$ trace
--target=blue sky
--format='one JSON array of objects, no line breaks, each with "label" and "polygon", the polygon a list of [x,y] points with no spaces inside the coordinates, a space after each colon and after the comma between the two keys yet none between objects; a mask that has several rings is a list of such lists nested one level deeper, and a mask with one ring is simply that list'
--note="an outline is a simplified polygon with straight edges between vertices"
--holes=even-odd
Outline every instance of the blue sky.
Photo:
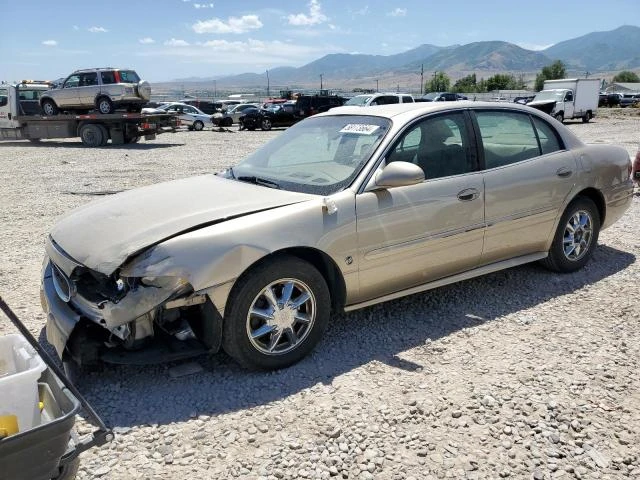
[{"label": "blue sky", "polygon": [[329,53],[395,54],[426,43],[443,46],[490,40],[504,40],[532,49],[538,49],[594,31],[611,30],[623,24],[640,25],[640,5],[637,0],[611,0],[604,2],[569,0],[537,0],[533,2],[475,0],[452,2],[424,0],[313,0],[307,1],[212,0],[113,0],[92,2],[71,0],[48,1],[32,0],[27,2],[1,0],[3,19],[0,39],[3,55],[0,64],[0,80],[12,81],[26,78],[53,79],[65,76],[75,69],[96,66],[133,67],[144,78],[154,82],[189,77],[213,77],[236,73],[259,72],[278,66],[301,66]]}]

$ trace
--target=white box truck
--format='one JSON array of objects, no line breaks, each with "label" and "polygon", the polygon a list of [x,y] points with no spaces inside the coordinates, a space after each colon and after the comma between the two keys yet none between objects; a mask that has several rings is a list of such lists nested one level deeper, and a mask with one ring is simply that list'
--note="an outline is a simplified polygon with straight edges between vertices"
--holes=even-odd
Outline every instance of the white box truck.
[{"label": "white box truck", "polygon": [[597,110],[601,80],[587,78],[583,79],[570,79],[548,80],[544,82],[543,90],[537,93],[533,100],[527,104],[551,115],[561,122],[566,119],[580,118],[585,123],[595,116]]}]

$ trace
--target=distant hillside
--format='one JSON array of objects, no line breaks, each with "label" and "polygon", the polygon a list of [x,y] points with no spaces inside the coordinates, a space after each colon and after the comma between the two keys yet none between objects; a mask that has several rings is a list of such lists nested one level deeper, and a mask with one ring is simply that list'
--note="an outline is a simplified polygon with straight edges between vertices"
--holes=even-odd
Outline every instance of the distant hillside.
[{"label": "distant hillside", "polygon": [[[486,71],[528,71],[540,68],[550,63],[549,58],[537,52],[524,49],[511,43],[500,41],[488,41],[486,42],[475,42],[452,49],[445,49],[433,55],[424,62],[424,67],[429,70]],[[416,61],[415,66],[419,66]]]},{"label": "distant hillside", "polygon": [[[270,85],[287,85],[295,88],[304,85],[318,85],[322,74],[326,84],[336,85],[362,82],[372,85],[379,79],[384,79],[385,84],[399,82],[401,78],[412,83],[423,64],[425,71],[446,71],[455,74],[474,72],[492,74],[499,72],[507,73],[526,72],[533,73],[557,59],[564,61],[570,70],[611,71],[640,68],[640,26],[623,26],[608,32],[593,32],[578,38],[561,42],[543,51],[531,51],[505,41],[489,41],[443,47],[425,44],[405,52],[393,55],[343,54],[330,54],[299,67],[279,67],[269,69]],[[220,87],[264,87],[266,83],[266,72],[260,72],[205,79],[184,79],[174,81],[199,83],[215,80]]]},{"label": "distant hillside", "polygon": [[599,70],[604,71],[638,68],[640,67],[640,27],[634,26],[622,26],[614,30],[602,32],[593,32],[577,38],[561,42],[541,52],[553,59],[559,59],[571,66],[577,68],[582,68],[595,71]]}]

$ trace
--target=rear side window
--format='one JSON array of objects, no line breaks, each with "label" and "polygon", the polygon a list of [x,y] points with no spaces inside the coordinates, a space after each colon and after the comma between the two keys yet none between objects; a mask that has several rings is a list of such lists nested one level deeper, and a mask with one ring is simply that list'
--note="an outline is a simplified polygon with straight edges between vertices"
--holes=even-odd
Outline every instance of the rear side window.
[{"label": "rear side window", "polygon": [[80,76],[79,86],[93,86],[97,85],[97,73],[95,72],[89,72],[85,73],[82,73]]},{"label": "rear side window", "polygon": [[556,132],[552,127],[542,120],[534,116],[533,117],[533,121],[538,134],[542,154],[547,154],[564,149]]},{"label": "rear side window", "polygon": [[540,155],[537,136],[529,116],[525,113],[502,111],[477,111],[475,114],[482,141],[485,161],[485,168],[489,169],[508,165],[532,158]]},{"label": "rear side window", "polygon": [[402,98],[402,102],[405,103],[413,103],[413,98],[409,96],[403,96]]},{"label": "rear side window", "polygon": [[103,84],[112,84],[116,83],[115,75],[113,71],[102,71],[104,72],[100,72],[102,83]]}]

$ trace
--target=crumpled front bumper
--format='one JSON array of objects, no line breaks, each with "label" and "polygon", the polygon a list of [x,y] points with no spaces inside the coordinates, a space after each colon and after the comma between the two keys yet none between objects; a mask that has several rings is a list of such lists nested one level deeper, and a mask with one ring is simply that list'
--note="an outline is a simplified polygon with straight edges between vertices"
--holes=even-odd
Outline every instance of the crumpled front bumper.
[{"label": "crumpled front bumper", "polygon": [[43,271],[40,293],[42,308],[47,315],[46,332],[46,337],[49,343],[54,346],[57,354],[62,359],[66,344],[72,332],[76,325],[80,320],[81,316],[69,307],[67,303],[63,302],[57,294],[53,282],[51,263],[48,261]]}]

